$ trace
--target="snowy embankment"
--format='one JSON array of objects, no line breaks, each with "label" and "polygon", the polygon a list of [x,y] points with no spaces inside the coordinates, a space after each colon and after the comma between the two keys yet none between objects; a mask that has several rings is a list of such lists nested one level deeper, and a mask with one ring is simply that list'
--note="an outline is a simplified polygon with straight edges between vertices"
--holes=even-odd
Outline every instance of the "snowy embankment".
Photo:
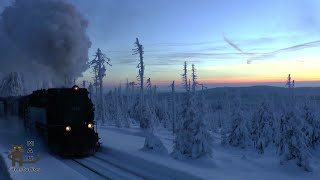
[{"label": "snowy embankment", "polygon": [[[173,171],[177,170],[203,179],[242,179],[277,180],[290,179],[294,180],[307,179],[320,179],[320,151],[314,152],[314,155],[311,164],[314,169],[314,171],[310,173],[304,171],[293,164],[280,165],[278,156],[275,149],[266,149],[265,154],[263,155],[258,155],[257,152],[252,149],[245,150],[237,148],[223,147],[220,144],[220,136],[214,136],[213,156],[211,159],[205,158],[194,160],[176,160],[169,155],[146,152],[141,150],[145,140],[143,132],[138,128],[126,128],[100,127],[98,130],[101,137],[102,146],[101,153],[111,154],[116,159],[128,165],[135,166],[136,168],[153,171],[160,175],[162,172],[165,177],[166,172],[163,168],[165,167]],[[158,129],[155,133],[162,141],[170,153],[172,150],[172,144],[174,137],[171,133],[164,129]]]},{"label": "snowy embankment", "polygon": [[[40,153],[40,159],[38,162],[31,164],[23,164],[22,168],[39,168],[39,171],[14,171],[10,170],[9,172],[13,180],[24,180],[28,179],[32,180],[41,179],[49,180],[66,179],[71,179],[84,180],[88,179],[61,161],[47,152],[46,148],[40,146],[38,141],[35,141],[35,146],[33,150]],[[5,162],[7,167],[12,167],[12,161],[8,159],[8,156],[11,152],[11,144],[18,145],[23,144],[24,150],[23,158],[26,162],[27,158],[27,141],[34,140],[26,135],[23,130],[23,126],[20,119],[16,118],[11,118],[7,119],[0,119],[0,127],[2,127],[0,130],[0,156],[2,156]],[[15,168],[20,168],[18,163],[16,163]],[[0,172],[0,180],[7,180],[1,178],[2,173]]]},{"label": "snowy embankment", "polygon": [[0,154],[0,179],[5,180],[10,180],[11,178],[9,173],[7,169],[7,166],[2,156]]}]

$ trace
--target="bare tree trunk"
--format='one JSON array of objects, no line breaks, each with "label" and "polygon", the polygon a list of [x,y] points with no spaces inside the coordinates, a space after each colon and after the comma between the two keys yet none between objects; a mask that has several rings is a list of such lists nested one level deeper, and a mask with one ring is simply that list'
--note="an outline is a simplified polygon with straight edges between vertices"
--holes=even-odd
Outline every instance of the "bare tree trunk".
[{"label": "bare tree trunk", "polygon": [[[136,42],[135,43],[137,47],[136,49],[132,49],[134,50],[134,54],[139,54],[140,61],[137,67],[139,70],[138,80],[140,80],[140,99],[139,97],[140,103],[140,115],[139,113],[140,118],[140,120],[143,115],[142,112],[143,111],[144,99],[144,69],[143,54],[143,47],[139,42],[138,38],[136,38]],[[140,125],[141,127],[141,123],[140,121]]]}]

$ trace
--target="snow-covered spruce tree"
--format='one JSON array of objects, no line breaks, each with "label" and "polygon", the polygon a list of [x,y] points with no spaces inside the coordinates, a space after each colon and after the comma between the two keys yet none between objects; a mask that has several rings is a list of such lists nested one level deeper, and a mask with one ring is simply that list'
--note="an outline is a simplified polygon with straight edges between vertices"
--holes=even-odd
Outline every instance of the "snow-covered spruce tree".
[{"label": "snow-covered spruce tree", "polygon": [[143,148],[140,150],[145,151],[149,151],[159,153],[168,154],[168,151],[163,144],[159,138],[152,133],[147,133],[146,136],[145,142]]},{"label": "snow-covered spruce tree", "polygon": [[[125,94],[125,96],[121,98],[122,102],[122,108],[124,124],[125,127],[128,128],[130,127],[129,116],[129,100],[130,102],[129,95],[129,87],[128,78],[127,80]],[[121,95],[122,97],[122,94]]]},{"label": "snow-covered spruce tree", "polygon": [[118,128],[119,126],[119,128],[123,126],[122,124],[123,124],[124,119],[123,114],[121,110],[121,105],[120,107],[119,103],[117,103],[116,116],[115,123]]},{"label": "snow-covered spruce tree", "polygon": [[155,117],[155,125],[158,126],[159,126],[161,122],[160,121],[160,116],[159,118],[160,112],[160,110],[161,112],[163,107],[161,106],[161,102],[159,100],[157,90],[158,87],[155,84],[152,89],[152,98],[153,110]]},{"label": "snow-covered spruce tree", "polygon": [[105,113],[107,118],[110,122],[114,122],[116,120],[117,116],[117,106],[115,98],[116,96],[115,97],[115,92],[111,90],[105,95],[105,107],[106,111]]},{"label": "snow-covered spruce tree", "polygon": [[222,103],[223,105],[222,99],[219,98],[216,102],[214,108],[214,115],[216,118],[216,128],[222,128],[222,109],[223,111],[222,107]]},{"label": "snow-covered spruce tree", "polygon": [[143,48],[138,39],[137,37],[135,43],[136,49],[133,50],[135,56],[135,54],[139,54],[139,60],[140,58],[137,68],[139,69],[137,79],[140,83],[139,106],[139,112],[138,117],[140,124],[140,128],[144,129],[145,135],[145,141],[144,146],[141,150],[150,151],[161,151],[163,152],[165,148],[161,141],[158,137],[153,134],[153,126],[155,114],[154,111],[151,111],[149,101],[145,101],[144,96],[144,73],[145,67],[143,59],[143,52],[144,54]]},{"label": "snow-covered spruce tree", "polygon": [[175,83],[174,80],[170,86],[171,86],[171,116],[172,128],[172,132],[175,133],[177,128],[176,126],[177,120],[177,115],[176,111],[177,113],[176,104],[176,98],[175,87]]},{"label": "snow-covered spruce tree", "polygon": [[140,112],[141,108],[140,104],[140,100],[139,95],[138,95],[134,97],[133,100],[133,105],[131,110],[130,111],[130,115],[135,121],[136,119],[136,122],[140,124],[140,128],[144,129],[141,127],[140,120],[140,114],[142,114],[142,112]]},{"label": "snow-covered spruce tree", "polygon": [[[174,142],[174,146],[172,154],[173,158],[181,159],[198,158],[202,156],[212,156],[212,137],[208,131],[207,126],[204,121],[202,110],[198,105],[197,97],[194,90],[191,94],[189,86],[185,84],[186,91],[184,108],[182,112],[183,124],[177,133]],[[186,83],[187,72],[186,71],[186,61],[184,67],[184,72],[182,76],[184,83]],[[193,83],[196,83],[196,76],[193,72]],[[195,84],[192,85],[195,87]]]},{"label": "snow-covered spruce tree", "polygon": [[145,141],[144,145],[142,149],[144,151],[150,151],[160,153],[166,153],[167,155],[168,151],[167,150],[161,141],[158,137],[154,135],[153,131],[153,127],[154,119],[155,115],[153,113],[150,109],[150,107],[147,102],[144,103],[142,114],[143,112],[143,116],[140,122],[141,123],[146,123],[141,125],[146,128],[144,128],[145,137]]},{"label": "snow-covered spruce tree", "polygon": [[127,78],[125,93],[124,102],[124,110],[126,113],[127,118],[126,116],[127,120],[128,118],[128,128],[130,125],[129,121],[130,113],[131,102],[130,91],[130,86]]},{"label": "snow-covered spruce tree", "polygon": [[115,114],[116,116],[114,120],[115,120],[115,125],[120,128],[121,126],[122,128],[123,121],[122,104],[121,91],[121,87],[117,88],[119,89],[115,88],[114,93],[114,101],[113,101],[115,108],[116,114]]},{"label": "snow-covered spruce tree", "polygon": [[211,155],[212,151],[211,150],[212,146],[212,142],[213,140],[210,133],[209,134],[209,129],[207,123],[210,119],[209,115],[210,109],[205,97],[204,85],[202,83],[201,85],[202,89],[201,90],[200,96],[197,96],[196,92],[196,88],[199,83],[197,81],[196,69],[194,63],[192,66],[192,78],[193,96],[195,96],[198,100],[198,102],[197,102],[200,114],[200,119],[196,123],[196,128],[198,131],[195,137],[198,145],[199,146],[195,149],[198,149],[198,154],[207,154],[207,153]]},{"label": "snow-covered spruce tree", "polygon": [[139,107],[138,102],[139,101],[137,95],[136,97],[135,84],[136,86],[135,82],[129,82],[128,85],[129,86],[127,91],[128,103],[128,112],[129,118],[136,119],[134,120],[139,121],[138,115],[137,115],[140,110],[137,108]]},{"label": "snow-covered spruce tree", "polygon": [[169,128],[167,127],[169,126],[173,123],[170,123],[170,119],[169,114],[168,107],[167,103],[168,104],[166,99],[164,100],[163,101],[163,107],[162,105],[163,109],[163,119],[162,123],[163,121],[163,125],[165,128]]},{"label": "snow-covered spruce tree", "polygon": [[314,112],[315,112],[315,105],[311,103],[311,100],[306,100],[306,101],[303,105],[301,113],[302,114],[303,124],[302,131],[304,135],[306,144],[308,147],[315,148],[315,147],[320,141],[320,122],[317,118]]},{"label": "snow-covered spruce tree", "polygon": [[16,72],[12,72],[3,78],[3,79],[0,85],[0,96],[5,96],[3,97],[12,96],[20,96],[24,94],[25,90],[22,75]]},{"label": "snow-covered spruce tree", "polygon": [[234,102],[234,107],[232,113],[231,120],[232,118],[231,130],[230,134],[228,136],[228,144],[232,146],[238,147],[245,148],[251,144],[250,134],[249,133],[247,125],[247,121],[245,118],[241,109],[241,103],[239,99]]},{"label": "snow-covered spruce tree", "polygon": [[252,128],[251,129],[252,135],[252,139],[254,143],[254,147],[257,149],[260,154],[264,153],[265,146],[266,148],[273,140],[273,130],[272,128],[274,120],[274,116],[272,111],[271,110],[269,103],[265,98],[264,100],[260,105],[260,106],[253,116],[252,122],[251,124]]},{"label": "snow-covered spruce tree", "polygon": [[228,92],[226,88],[225,89],[223,94],[222,105],[222,110],[221,114],[223,114],[223,116],[221,116],[221,144],[223,145],[227,145],[228,143],[228,135],[227,135],[231,130],[231,113],[229,99]]},{"label": "snow-covered spruce tree", "polygon": [[103,125],[105,120],[104,118],[104,114],[105,114],[104,110],[103,95],[103,79],[106,75],[106,70],[105,63],[110,66],[113,66],[110,64],[110,60],[105,54],[104,55],[98,47],[98,49],[93,60],[90,61],[89,64],[92,68],[93,67],[95,74],[95,78],[96,82],[95,83],[99,82],[99,93],[97,96],[96,102],[95,104],[97,105],[96,112],[98,119],[100,119],[102,122]]},{"label": "snow-covered spruce tree", "polygon": [[203,118],[197,106],[196,97],[191,94],[187,101],[182,115],[184,122],[182,126],[177,133],[174,142],[174,148],[172,154],[173,158],[181,159],[198,158],[206,155],[211,156],[212,152],[212,137],[208,131],[207,126],[203,120]]},{"label": "snow-covered spruce tree", "polygon": [[153,118],[154,116],[152,111],[151,110],[148,102],[145,102],[143,106],[142,112],[143,116],[141,117],[139,118],[141,118],[141,122],[139,123],[143,123],[139,125],[142,127],[144,127],[144,129],[151,129],[152,131],[153,127],[153,122],[154,124],[153,120],[154,120]]},{"label": "snow-covered spruce tree", "polygon": [[169,117],[168,108],[168,103],[166,98],[165,98],[163,99],[162,100],[160,104],[159,102],[158,108],[157,108],[159,112],[156,113],[159,115],[157,115],[164,128],[169,128],[167,127],[171,125]]},{"label": "snow-covered spruce tree", "polygon": [[279,148],[280,164],[282,165],[289,161],[294,161],[296,165],[297,165],[307,171],[312,171],[311,166],[310,168],[309,161],[310,155],[307,148],[304,135],[301,129],[302,124],[302,120],[297,112],[299,110],[295,106],[291,104],[287,109],[287,111],[281,116],[280,123],[280,141]]},{"label": "snow-covered spruce tree", "polygon": [[160,122],[159,118],[160,108],[158,104],[158,100],[156,90],[156,86],[152,87],[151,80],[151,78],[148,78],[147,82],[146,95],[145,101],[148,101],[149,108],[152,114],[153,124],[155,126],[159,126]]},{"label": "snow-covered spruce tree", "polygon": [[188,84],[187,69],[187,63],[185,60],[184,64],[184,68],[183,69],[184,72],[185,73],[181,74],[183,82],[182,81],[183,87],[186,91],[188,93],[190,89]]}]

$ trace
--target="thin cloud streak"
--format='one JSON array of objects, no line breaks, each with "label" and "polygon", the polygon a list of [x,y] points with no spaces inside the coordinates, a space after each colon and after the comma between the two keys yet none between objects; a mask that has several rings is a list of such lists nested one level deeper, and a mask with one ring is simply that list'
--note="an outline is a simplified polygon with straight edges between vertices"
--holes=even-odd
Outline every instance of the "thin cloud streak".
[{"label": "thin cloud streak", "polygon": [[201,42],[185,43],[174,43],[170,42],[162,43],[154,43],[148,45],[152,46],[191,46],[204,45],[213,44],[219,42],[217,41],[204,41],[206,42]]},{"label": "thin cloud streak", "polygon": [[239,52],[244,55],[254,56],[247,60],[247,64],[251,64],[253,61],[258,60],[263,60],[269,58],[274,57],[278,54],[288,52],[297,51],[303,49],[309,48],[316,47],[320,46],[320,40],[309,42],[292,46],[274,51],[269,52],[265,53],[259,53],[263,55],[259,55],[256,53],[248,53],[239,48],[238,46],[231,41],[223,34],[223,37],[225,41],[226,42],[232,47]]},{"label": "thin cloud streak", "polygon": [[256,54],[250,53],[245,52],[232,42],[224,35],[226,34],[223,34],[224,41],[226,42],[232,47],[238,51],[245,55],[256,56]]}]

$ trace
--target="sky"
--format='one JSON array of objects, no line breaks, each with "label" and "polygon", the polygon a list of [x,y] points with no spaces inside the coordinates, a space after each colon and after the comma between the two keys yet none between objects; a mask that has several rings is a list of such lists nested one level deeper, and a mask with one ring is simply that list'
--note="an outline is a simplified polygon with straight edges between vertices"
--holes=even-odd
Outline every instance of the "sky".
[{"label": "sky", "polygon": [[[199,83],[204,84],[208,87],[229,86],[266,85],[284,86],[289,72],[295,81],[297,86],[320,86],[320,50],[320,1],[316,0],[220,0],[120,0],[66,0],[76,6],[79,11],[88,19],[89,23],[87,33],[92,43],[88,56],[93,58],[95,52],[99,47],[111,60],[112,67],[107,67],[107,74],[103,84],[107,87],[114,87],[125,83],[127,79],[134,82],[138,73],[137,65],[139,60],[138,56],[132,55],[135,38],[139,39],[144,48],[145,72],[146,78],[151,78],[152,84],[167,88],[174,79],[180,85],[183,66],[183,62],[187,61],[189,70],[191,70],[191,64],[195,64]],[[89,70],[84,73],[84,77],[77,79],[78,84],[84,79],[92,82],[92,75]],[[0,10],[8,4],[9,0],[0,1]]]}]

